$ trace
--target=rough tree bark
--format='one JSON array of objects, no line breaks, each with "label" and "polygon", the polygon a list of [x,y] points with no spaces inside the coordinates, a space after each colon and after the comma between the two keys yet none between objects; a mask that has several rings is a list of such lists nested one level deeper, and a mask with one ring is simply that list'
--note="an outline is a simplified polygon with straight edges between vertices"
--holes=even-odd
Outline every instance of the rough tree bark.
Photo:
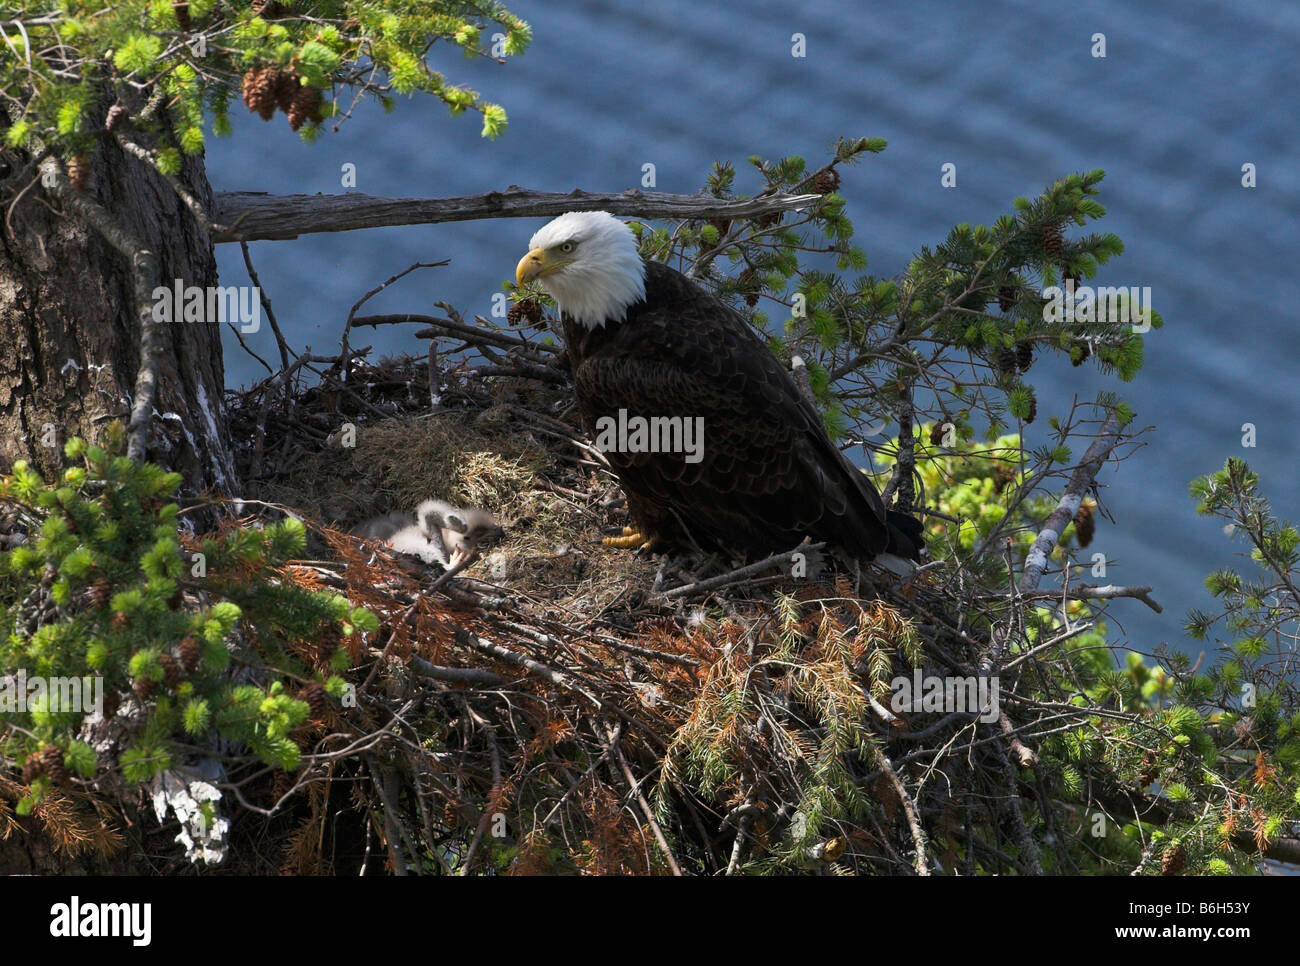
[{"label": "rough tree bark", "polygon": [[[109,419],[128,420],[140,359],[140,331],[130,263],[92,228],[71,213],[57,191],[46,189],[26,158],[7,152],[0,182],[0,201],[9,220],[0,229],[0,467],[25,458],[48,476],[62,466],[62,444],[72,435],[94,440]],[[224,372],[218,321],[210,318],[196,323],[179,322],[162,326],[157,393],[147,456],[182,474],[187,497],[206,491],[235,495],[238,488],[223,408]],[[111,137],[104,137],[92,156],[92,180],[81,194],[156,254],[161,285],[216,286],[217,274],[212,241],[170,185],[150,165],[125,153]],[[213,198],[201,158],[188,159],[179,179],[205,207]]]}]

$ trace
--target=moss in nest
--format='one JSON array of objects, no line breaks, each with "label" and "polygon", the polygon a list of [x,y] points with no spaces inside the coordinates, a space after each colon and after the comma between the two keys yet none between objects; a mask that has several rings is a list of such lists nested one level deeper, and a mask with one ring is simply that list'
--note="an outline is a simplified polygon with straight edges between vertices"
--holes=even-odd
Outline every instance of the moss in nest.
[{"label": "moss in nest", "polygon": [[457,414],[445,413],[422,418],[397,418],[362,427],[349,461],[356,483],[376,496],[374,511],[395,507],[411,509],[430,495],[496,510],[508,508],[539,474],[548,470],[552,459],[545,449],[523,434],[514,433],[509,425],[499,424],[486,430]]},{"label": "moss in nest", "polygon": [[588,527],[575,543],[541,547],[532,541],[520,540],[518,545],[507,544],[502,550],[507,560],[506,577],[500,583],[508,589],[559,604],[569,613],[590,616],[601,613],[621,599],[629,605],[633,600],[644,601],[650,594],[660,562],[659,558],[623,550],[613,550],[598,545],[598,531]]},{"label": "moss in nest", "polygon": [[548,461],[544,452],[534,446],[532,452],[523,452],[513,457],[487,450],[465,451],[455,466],[454,493],[470,505],[499,509],[518,501],[521,496],[531,485]]}]

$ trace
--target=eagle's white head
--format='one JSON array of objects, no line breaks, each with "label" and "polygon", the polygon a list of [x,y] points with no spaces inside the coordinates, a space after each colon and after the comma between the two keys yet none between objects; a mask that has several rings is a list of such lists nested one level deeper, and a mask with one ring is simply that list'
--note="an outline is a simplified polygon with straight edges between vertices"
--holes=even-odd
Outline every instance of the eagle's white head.
[{"label": "eagle's white head", "polygon": [[623,321],[629,306],[645,297],[645,270],[632,229],[606,211],[591,212],[569,212],[554,219],[534,234],[529,244],[530,251],[517,264],[516,279],[520,285],[535,279],[563,312],[579,324],[593,329],[609,320]]}]

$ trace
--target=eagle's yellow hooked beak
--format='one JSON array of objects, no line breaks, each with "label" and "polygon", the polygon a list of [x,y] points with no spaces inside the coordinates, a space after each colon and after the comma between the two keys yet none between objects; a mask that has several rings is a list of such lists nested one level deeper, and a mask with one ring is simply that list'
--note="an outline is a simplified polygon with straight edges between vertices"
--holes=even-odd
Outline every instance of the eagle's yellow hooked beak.
[{"label": "eagle's yellow hooked beak", "polygon": [[554,266],[548,264],[546,251],[541,248],[536,248],[527,253],[518,263],[516,269],[516,281],[519,287],[554,269]]}]

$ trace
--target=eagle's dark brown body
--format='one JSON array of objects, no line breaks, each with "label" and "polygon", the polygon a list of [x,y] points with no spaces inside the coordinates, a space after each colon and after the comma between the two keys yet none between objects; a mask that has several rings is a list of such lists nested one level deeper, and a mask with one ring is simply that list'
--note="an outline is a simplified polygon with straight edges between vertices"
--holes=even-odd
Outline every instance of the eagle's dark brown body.
[{"label": "eagle's dark brown body", "polygon": [[630,416],[703,417],[703,460],[690,464],[681,453],[605,452],[626,493],[634,523],[670,546],[718,549],[749,555],[790,550],[806,536],[838,546],[856,557],[870,558],[886,550],[915,557],[919,546],[920,524],[887,511],[872,485],[829,441],[818,414],[803,400],[792,378],[741,315],[663,263],[646,261],[646,299],[629,306],[626,319],[588,329],[566,318],[564,324],[577,400],[587,431],[595,435],[600,417],[618,418],[620,407]]}]

